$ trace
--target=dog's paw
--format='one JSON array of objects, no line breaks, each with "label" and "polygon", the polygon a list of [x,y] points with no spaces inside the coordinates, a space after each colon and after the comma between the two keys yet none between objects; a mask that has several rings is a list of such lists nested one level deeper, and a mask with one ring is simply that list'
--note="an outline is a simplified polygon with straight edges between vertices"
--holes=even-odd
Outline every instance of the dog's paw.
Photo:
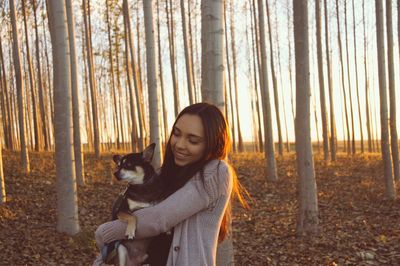
[{"label": "dog's paw", "polygon": [[135,233],[136,227],[134,223],[129,222],[127,227],[125,235],[128,236],[128,239],[134,239],[135,235]]}]

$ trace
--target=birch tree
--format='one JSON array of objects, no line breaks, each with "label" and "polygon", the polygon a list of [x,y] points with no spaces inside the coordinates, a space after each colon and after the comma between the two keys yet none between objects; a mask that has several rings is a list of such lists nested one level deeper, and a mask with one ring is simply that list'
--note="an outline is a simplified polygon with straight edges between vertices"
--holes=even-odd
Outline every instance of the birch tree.
[{"label": "birch tree", "polygon": [[55,148],[57,200],[57,231],[66,233],[72,236],[80,231],[78,213],[77,190],[75,176],[74,153],[73,147],[71,97],[71,74],[69,50],[68,31],[66,8],[64,1],[49,1],[50,20],[52,33],[51,36],[53,50],[52,50],[54,66],[53,71],[54,83],[55,139]]},{"label": "birch tree", "polygon": [[155,168],[159,168],[161,165],[161,157],[162,151],[161,146],[159,110],[158,75],[158,70],[156,56],[156,48],[155,43],[153,13],[154,8],[152,0],[143,1],[144,18],[145,26],[146,50],[147,74],[147,80],[149,100],[150,124],[150,143],[156,143],[156,148],[152,163]]},{"label": "birch tree", "polygon": [[388,116],[387,97],[386,74],[385,45],[384,41],[383,4],[381,0],[375,0],[376,24],[377,48],[377,54],[379,77],[380,106],[381,130],[381,149],[384,166],[385,192],[386,196],[391,199],[396,198],[396,193],[394,181],[393,176],[392,161],[390,152],[389,139]]},{"label": "birch tree", "polygon": [[296,76],[296,109],[295,130],[296,146],[297,168],[299,179],[299,192],[298,199],[299,205],[297,225],[297,235],[303,235],[314,234],[318,233],[319,228],[317,190],[315,176],[311,142],[310,127],[310,95],[309,66],[308,19],[307,0],[293,0],[294,24],[295,54]]},{"label": "birch tree", "polygon": [[26,136],[25,108],[25,97],[24,99],[25,91],[25,86],[22,72],[22,68],[20,55],[19,36],[19,32],[16,20],[16,14],[14,0],[10,0],[9,4],[10,10],[10,14],[12,27],[13,51],[13,62],[15,74],[17,94],[18,115],[19,127],[19,132],[21,153],[21,166],[22,170],[26,173],[30,172],[29,156],[28,152]]}]

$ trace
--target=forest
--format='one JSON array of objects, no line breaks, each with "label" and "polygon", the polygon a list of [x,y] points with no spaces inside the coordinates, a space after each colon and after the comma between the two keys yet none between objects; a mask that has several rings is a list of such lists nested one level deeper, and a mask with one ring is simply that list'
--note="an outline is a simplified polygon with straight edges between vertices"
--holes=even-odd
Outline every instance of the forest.
[{"label": "forest", "polygon": [[160,168],[175,118],[183,108],[194,103],[207,102],[216,105],[227,120],[232,141],[231,152],[226,160],[232,165],[242,186],[247,190],[248,209],[233,200],[231,230],[228,238],[219,244],[216,257],[217,265],[308,265],[398,265],[400,261],[400,202],[398,198],[400,177],[399,138],[397,133],[400,77],[400,0],[185,0],[5,0],[0,2],[0,248],[0,265],[91,265],[98,254],[94,234],[99,225],[110,220],[113,203],[127,185],[115,180],[113,156],[142,151],[150,143],[157,144],[152,163],[156,169]]}]

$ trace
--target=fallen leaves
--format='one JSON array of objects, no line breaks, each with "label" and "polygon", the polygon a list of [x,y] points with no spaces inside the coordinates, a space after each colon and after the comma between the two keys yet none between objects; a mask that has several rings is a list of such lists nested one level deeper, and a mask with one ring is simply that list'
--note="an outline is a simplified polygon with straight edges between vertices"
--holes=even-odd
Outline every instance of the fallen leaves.
[{"label": "fallen leaves", "polygon": [[[262,154],[252,153],[244,153],[232,155],[232,163],[242,184],[247,188],[254,200],[250,210],[244,210],[235,202],[233,212],[233,236],[235,251],[235,260],[238,265],[396,265],[400,260],[400,200],[392,201],[384,199],[383,171],[380,154],[357,155],[353,157],[339,155],[336,162],[325,163],[319,155],[315,157],[315,170],[318,188],[319,212],[321,231],[318,236],[311,238],[297,238],[296,233],[297,195],[297,177],[295,155],[290,154],[277,158],[279,181],[267,184],[265,176],[265,161]],[[111,154],[105,154],[98,160],[91,154],[85,155],[85,170],[88,184],[78,189],[79,216],[81,232],[73,237],[56,232],[56,215],[55,170],[53,154],[43,152],[30,154],[32,171],[30,176],[21,174],[19,168],[19,153],[4,151],[3,161],[8,202],[0,206],[0,260],[2,265],[91,265],[97,253],[94,238],[94,232],[98,225],[110,219],[113,200],[124,187],[118,183],[110,185],[110,176],[112,172]]]}]

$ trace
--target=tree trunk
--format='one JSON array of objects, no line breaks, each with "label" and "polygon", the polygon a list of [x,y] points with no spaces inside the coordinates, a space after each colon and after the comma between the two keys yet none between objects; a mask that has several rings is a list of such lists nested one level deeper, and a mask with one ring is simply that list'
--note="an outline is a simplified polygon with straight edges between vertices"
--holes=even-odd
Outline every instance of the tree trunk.
[{"label": "tree trunk", "polygon": [[184,45],[185,62],[186,66],[186,74],[188,91],[189,103],[192,104],[195,102],[194,93],[194,85],[193,66],[193,62],[192,58],[191,49],[190,49],[187,36],[188,36],[187,29],[186,21],[185,6],[185,0],[181,0],[180,3],[181,10],[182,24],[182,30]]},{"label": "tree trunk", "polygon": [[380,105],[381,129],[381,145],[382,155],[384,166],[384,170],[385,186],[386,190],[385,193],[388,198],[392,199],[396,199],[396,193],[393,176],[392,163],[390,148],[389,144],[388,111],[387,104],[386,71],[385,53],[383,13],[383,1],[379,0],[375,0],[376,23],[377,45],[377,54],[379,77]]},{"label": "tree trunk", "polygon": [[[2,147],[3,149],[1,140],[0,143],[0,204],[4,203],[7,201],[5,185],[5,182],[3,170]],[[0,137],[3,137],[1,134],[0,135]]]},{"label": "tree trunk", "polygon": [[347,1],[344,1],[344,6],[345,26],[345,42],[346,54],[347,74],[348,80],[349,100],[350,105],[351,125],[352,130],[351,143],[351,148],[352,154],[356,154],[355,139],[354,116],[353,110],[352,91],[351,81],[350,70],[349,51],[348,42],[348,37],[347,8]]},{"label": "tree trunk", "polygon": [[79,95],[78,80],[77,57],[75,41],[75,21],[73,13],[71,0],[65,0],[68,26],[69,46],[70,53],[71,81],[72,110],[73,118],[73,140],[74,150],[76,178],[79,185],[85,185],[84,164],[84,160],[83,156],[81,139],[80,124],[80,109],[79,105],[80,99]]},{"label": "tree trunk", "polygon": [[295,124],[297,167],[299,178],[299,194],[298,198],[299,206],[297,225],[297,234],[301,236],[317,234],[319,230],[318,210],[317,189],[314,170],[314,165],[312,151],[310,129],[310,93],[309,70],[308,32],[308,21],[307,0],[293,0],[294,24],[295,53],[296,71],[296,115]]},{"label": "tree trunk", "polygon": [[357,47],[356,42],[357,44],[356,37],[356,26],[355,13],[354,0],[352,0],[353,23],[353,35],[354,55],[355,68],[356,80],[356,87],[357,99],[357,103],[359,118],[360,135],[361,149],[361,153],[364,153],[364,145],[363,126],[361,112],[361,108],[359,90],[358,66],[357,61]]},{"label": "tree trunk", "polygon": [[29,157],[27,145],[26,140],[26,135],[25,112],[25,98],[24,100],[25,89],[22,71],[21,61],[20,56],[19,37],[17,24],[16,19],[16,14],[15,9],[14,0],[9,0],[10,10],[10,14],[12,27],[13,41],[13,62],[15,73],[15,77],[16,81],[18,109],[19,131],[20,138],[21,158],[21,167],[23,172],[29,174],[30,170]]},{"label": "tree trunk", "polygon": [[224,1],[203,0],[201,3],[201,45],[202,51],[201,70],[201,88],[202,100],[213,104],[220,108],[221,112],[224,112],[224,108],[225,104],[223,91],[224,87],[224,26],[223,22],[224,6]]},{"label": "tree trunk", "polygon": [[365,0],[363,0],[362,3],[362,16],[363,26],[364,46],[364,64],[365,84],[365,91],[366,103],[365,101],[366,109],[366,123],[367,127],[368,143],[368,152],[372,152],[373,150],[373,142],[371,128],[370,108],[369,95],[369,85],[367,65],[367,39],[366,35],[365,18]]},{"label": "tree trunk", "polygon": [[156,148],[152,163],[156,169],[160,167],[162,162],[161,156],[162,152],[159,121],[160,121],[159,117],[158,76],[158,70],[156,56],[156,50],[154,36],[153,6],[153,0],[149,0],[147,1],[143,1],[143,6],[145,26],[146,48],[147,76],[148,76],[147,80],[149,100],[150,130],[150,143],[156,143]]},{"label": "tree trunk", "polygon": [[71,79],[68,35],[66,9],[64,1],[49,1],[50,18],[51,28],[53,31],[51,35],[53,50],[52,48],[54,67],[54,81],[55,137],[56,142],[55,153],[57,184],[57,208],[58,212],[57,219],[57,231],[66,233],[69,235],[73,235],[79,232],[78,205],[77,190],[75,176],[74,153],[73,149],[72,132],[71,89],[70,79]]},{"label": "tree trunk", "polygon": [[[224,33],[225,39],[225,43],[226,65],[228,80],[228,84],[225,84],[225,93],[226,97],[225,98],[227,110],[226,113],[226,117],[231,127],[232,137],[232,146],[233,152],[236,152],[237,145],[236,144],[236,122],[234,118],[235,116],[233,100],[233,91],[232,86],[231,71],[231,67],[228,43],[229,45],[228,39],[228,35],[227,18],[226,14],[227,10],[226,8],[226,4],[224,2],[224,23],[225,29]],[[228,106],[230,107],[229,109]]]},{"label": "tree trunk", "polygon": [[25,1],[27,0],[22,0],[22,9],[24,24],[25,41],[26,47],[26,57],[28,66],[29,78],[31,92],[32,106],[33,125],[34,131],[33,130],[34,140],[34,147],[35,151],[39,151],[41,148],[41,146],[38,129],[39,129],[38,123],[37,112],[36,96],[35,87],[35,80],[32,63],[32,58],[30,54],[29,37],[28,32],[25,5]]},{"label": "tree trunk", "polygon": [[260,78],[261,88],[261,93],[263,108],[264,125],[265,151],[265,156],[267,160],[267,181],[275,181],[278,179],[275,158],[273,136],[271,117],[271,110],[268,83],[267,57],[266,54],[266,42],[264,25],[265,25],[263,6],[263,0],[258,0],[259,20],[259,28],[261,60],[261,68],[262,74]]},{"label": "tree trunk", "polygon": [[174,104],[175,117],[177,117],[180,109],[180,101],[179,97],[180,93],[179,92],[178,77],[176,67],[176,59],[175,36],[175,29],[173,14],[172,1],[170,0],[166,0],[166,9],[167,21],[168,35],[169,47],[170,63],[173,86]]},{"label": "tree trunk", "polygon": [[397,132],[396,117],[396,101],[395,82],[394,59],[393,41],[392,8],[392,0],[386,0],[386,21],[387,39],[388,53],[387,51],[388,65],[389,91],[390,107],[390,126],[391,148],[392,153],[393,167],[394,177],[396,181],[400,181],[399,159],[398,136]]},{"label": "tree trunk", "polygon": [[43,138],[44,142],[44,148],[46,151],[50,148],[49,146],[47,132],[47,125],[45,112],[44,91],[42,80],[41,64],[40,60],[39,39],[38,28],[39,26],[37,20],[37,14],[36,12],[38,7],[37,6],[36,0],[32,0],[32,7],[34,16],[35,28],[35,35],[36,55],[38,87],[39,99],[40,114],[41,128],[41,134]]},{"label": "tree trunk", "polygon": [[95,76],[95,66],[93,56],[91,36],[90,11],[90,2],[87,3],[88,0],[83,0],[83,17],[85,28],[86,50],[87,59],[88,63],[88,76],[90,87],[92,105],[91,103],[92,111],[93,121],[93,134],[95,155],[98,159],[100,156],[100,133],[98,117],[97,98],[97,86]]},{"label": "tree trunk", "polygon": [[266,0],[267,22],[268,28],[268,32],[270,48],[270,63],[272,78],[273,87],[274,95],[275,110],[276,120],[278,132],[278,152],[281,157],[283,154],[283,145],[282,134],[280,118],[279,102],[279,98],[277,84],[276,72],[275,69],[274,56],[273,49],[274,51],[272,40],[272,32],[270,20],[270,16],[268,0]]},{"label": "tree trunk", "polygon": [[327,161],[329,160],[329,147],[327,119],[326,110],[325,94],[324,77],[323,62],[322,49],[322,45],[321,41],[322,37],[321,30],[321,17],[320,4],[320,0],[315,0],[316,20],[316,32],[317,46],[318,68],[319,85],[320,97],[320,103],[322,122],[323,143],[324,151],[324,160]]}]

